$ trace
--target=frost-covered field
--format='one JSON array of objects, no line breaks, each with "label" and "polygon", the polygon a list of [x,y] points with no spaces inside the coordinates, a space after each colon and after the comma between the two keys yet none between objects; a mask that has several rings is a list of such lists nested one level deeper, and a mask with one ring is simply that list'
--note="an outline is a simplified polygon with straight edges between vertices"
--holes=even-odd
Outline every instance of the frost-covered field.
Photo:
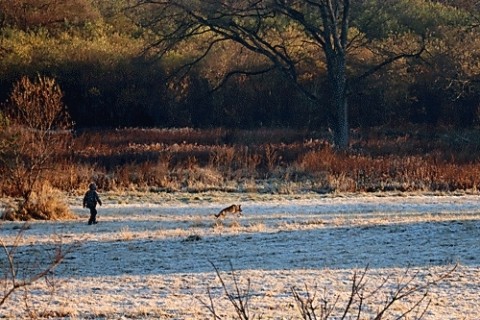
[{"label": "frost-covered field", "polygon": [[[430,281],[448,272],[458,262],[458,267],[445,279],[430,288],[428,298],[431,302],[423,319],[480,319],[480,199],[476,196],[386,196],[377,195],[327,196],[312,194],[278,196],[274,195],[205,193],[201,194],[149,194],[101,195],[105,205],[99,208],[98,225],[87,226],[88,211],[80,207],[80,198],[70,198],[73,210],[79,215],[77,220],[56,222],[32,222],[23,237],[15,258],[36,266],[43,256],[52,254],[52,246],[80,243],[55,271],[54,277],[36,283],[27,293],[19,290],[0,311],[0,317],[14,318],[24,316],[26,301],[32,303],[26,309],[78,319],[124,319],[128,318],[191,319],[212,318],[206,306],[212,298],[217,314],[227,319],[234,315],[234,309],[228,302],[213,266],[217,267],[228,287],[233,290],[232,265],[242,290],[246,290],[250,280],[250,314],[265,319],[299,319],[300,314],[292,294],[292,286],[301,292],[316,293],[318,303],[324,298],[332,304],[339,295],[338,308],[343,308],[349,292],[353,273],[367,267],[367,289],[373,290],[386,280],[385,288],[366,301],[365,310],[373,313],[395,287],[416,274],[413,284]],[[217,224],[212,214],[233,203],[241,203],[244,211],[240,218],[231,217]],[[2,240],[11,245],[18,232],[19,223],[5,222],[0,227]],[[394,305],[390,311],[400,314],[421,296],[417,295]],[[26,271],[21,265],[19,275]]]}]

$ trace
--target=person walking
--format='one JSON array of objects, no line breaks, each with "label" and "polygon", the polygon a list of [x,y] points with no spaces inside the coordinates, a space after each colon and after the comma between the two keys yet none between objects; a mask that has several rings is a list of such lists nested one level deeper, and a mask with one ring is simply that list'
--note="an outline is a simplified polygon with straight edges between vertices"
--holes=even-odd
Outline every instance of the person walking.
[{"label": "person walking", "polygon": [[87,207],[90,211],[90,217],[88,223],[88,225],[97,224],[96,216],[97,214],[97,208],[96,210],[97,202],[101,207],[102,203],[102,202],[96,190],[97,188],[95,183],[91,183],[89,186],[89,190],[85,193],[83,200],[83,208]]}]

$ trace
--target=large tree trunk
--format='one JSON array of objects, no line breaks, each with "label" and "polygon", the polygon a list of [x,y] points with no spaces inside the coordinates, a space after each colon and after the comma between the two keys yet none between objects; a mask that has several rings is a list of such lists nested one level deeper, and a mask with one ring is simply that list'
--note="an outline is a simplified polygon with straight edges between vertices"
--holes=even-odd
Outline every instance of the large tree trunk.
[{"label": "large tree trunk", "polygon": [[339,149],[347,149],[349,146],[349,129],[347,105],[347,99],[344,95],[340,100],[334,102],[334,107],[336,111],[335,128],[334,145]]},{"label": "large tree trunk", "polygon": [[348,112],[347,95],[346,62],[344,53],[332,52],[332,54],[327,57],[329,81],[330,87],[330,102],[334,119],[334,143],[336,148],[341,149],[347,149],[349,145],[349,133]]},{"label": "large tree trunk", "polygon": [[327,67],[330,89],[330,103],[334,117],[334,143],[336,148],[341,150],[349,148],[349,129],[347,103],[347,86],[346,63],[346,55],[348,43],[349,16],[350,8],[350,0],[326,0],[319,3],[322,17],[323,27],[323,42],[322,47],[326,57]]}]

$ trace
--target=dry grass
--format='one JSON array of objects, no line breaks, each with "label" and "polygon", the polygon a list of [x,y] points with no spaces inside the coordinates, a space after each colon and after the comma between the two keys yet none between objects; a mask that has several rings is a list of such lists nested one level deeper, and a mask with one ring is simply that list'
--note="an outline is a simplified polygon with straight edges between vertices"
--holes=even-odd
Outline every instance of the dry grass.
[{"label": "dry grass", "polygon": [[[102,190],[177,191],[200,192],[204,191],[292,193],[308,190],[324,193],[337,192],[366,192],[389,191],[409,192],[428,191],[452,192],[456,190],[477,191],[479,187],[480,168],[478,164],[480,156],[480,137],[474,131],[454,132],[443,129],[406,128],[398,131],[382,129],[352,132],[352,149],[347,152],[336,152],[325,137],[313,132],[286,130],[256,130],[248,131],[217,129],[207,130],[185,129],[132,129],[101,131],[86,131],[76,136],[72,154],[59,159],[54,171],[47,175],[47,180],[56,188],[71,192],[82,192],[93,179]],[[2,186],[2,190],[8,194],[8,186]]]},{"label": "dry grass", "polygon": [[133,239],[134,238],[134,234],[132,232],[129,228],[129,226],[123,226],[119,231],[119,236],[118,241],[129,241]]},{"label": "dry grass", "polygon": [[76,217],[69,207],[64,201],[64,194],[57,189],[53,188],[48,184],[42,184],[40,188],[32,193],[30,200],[26,205],[19,206],[15,204],[6,208],[2,216],[2,219],[11,220],[16,220],[25,221],[33,219],[40,220],[57,220],[72,219]]}]

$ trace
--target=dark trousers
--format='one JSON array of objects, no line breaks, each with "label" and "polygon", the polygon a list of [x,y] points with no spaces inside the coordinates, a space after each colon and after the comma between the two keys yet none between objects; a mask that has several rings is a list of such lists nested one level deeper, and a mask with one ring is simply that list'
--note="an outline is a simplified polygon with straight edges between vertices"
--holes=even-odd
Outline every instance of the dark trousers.
[{"label": "dark trousers", "polygon": [[97,212],[96,207],[89,207],[90,211],[90,217],[88,223],[90,225],[92,224],[96,224],[96,218]]}]

